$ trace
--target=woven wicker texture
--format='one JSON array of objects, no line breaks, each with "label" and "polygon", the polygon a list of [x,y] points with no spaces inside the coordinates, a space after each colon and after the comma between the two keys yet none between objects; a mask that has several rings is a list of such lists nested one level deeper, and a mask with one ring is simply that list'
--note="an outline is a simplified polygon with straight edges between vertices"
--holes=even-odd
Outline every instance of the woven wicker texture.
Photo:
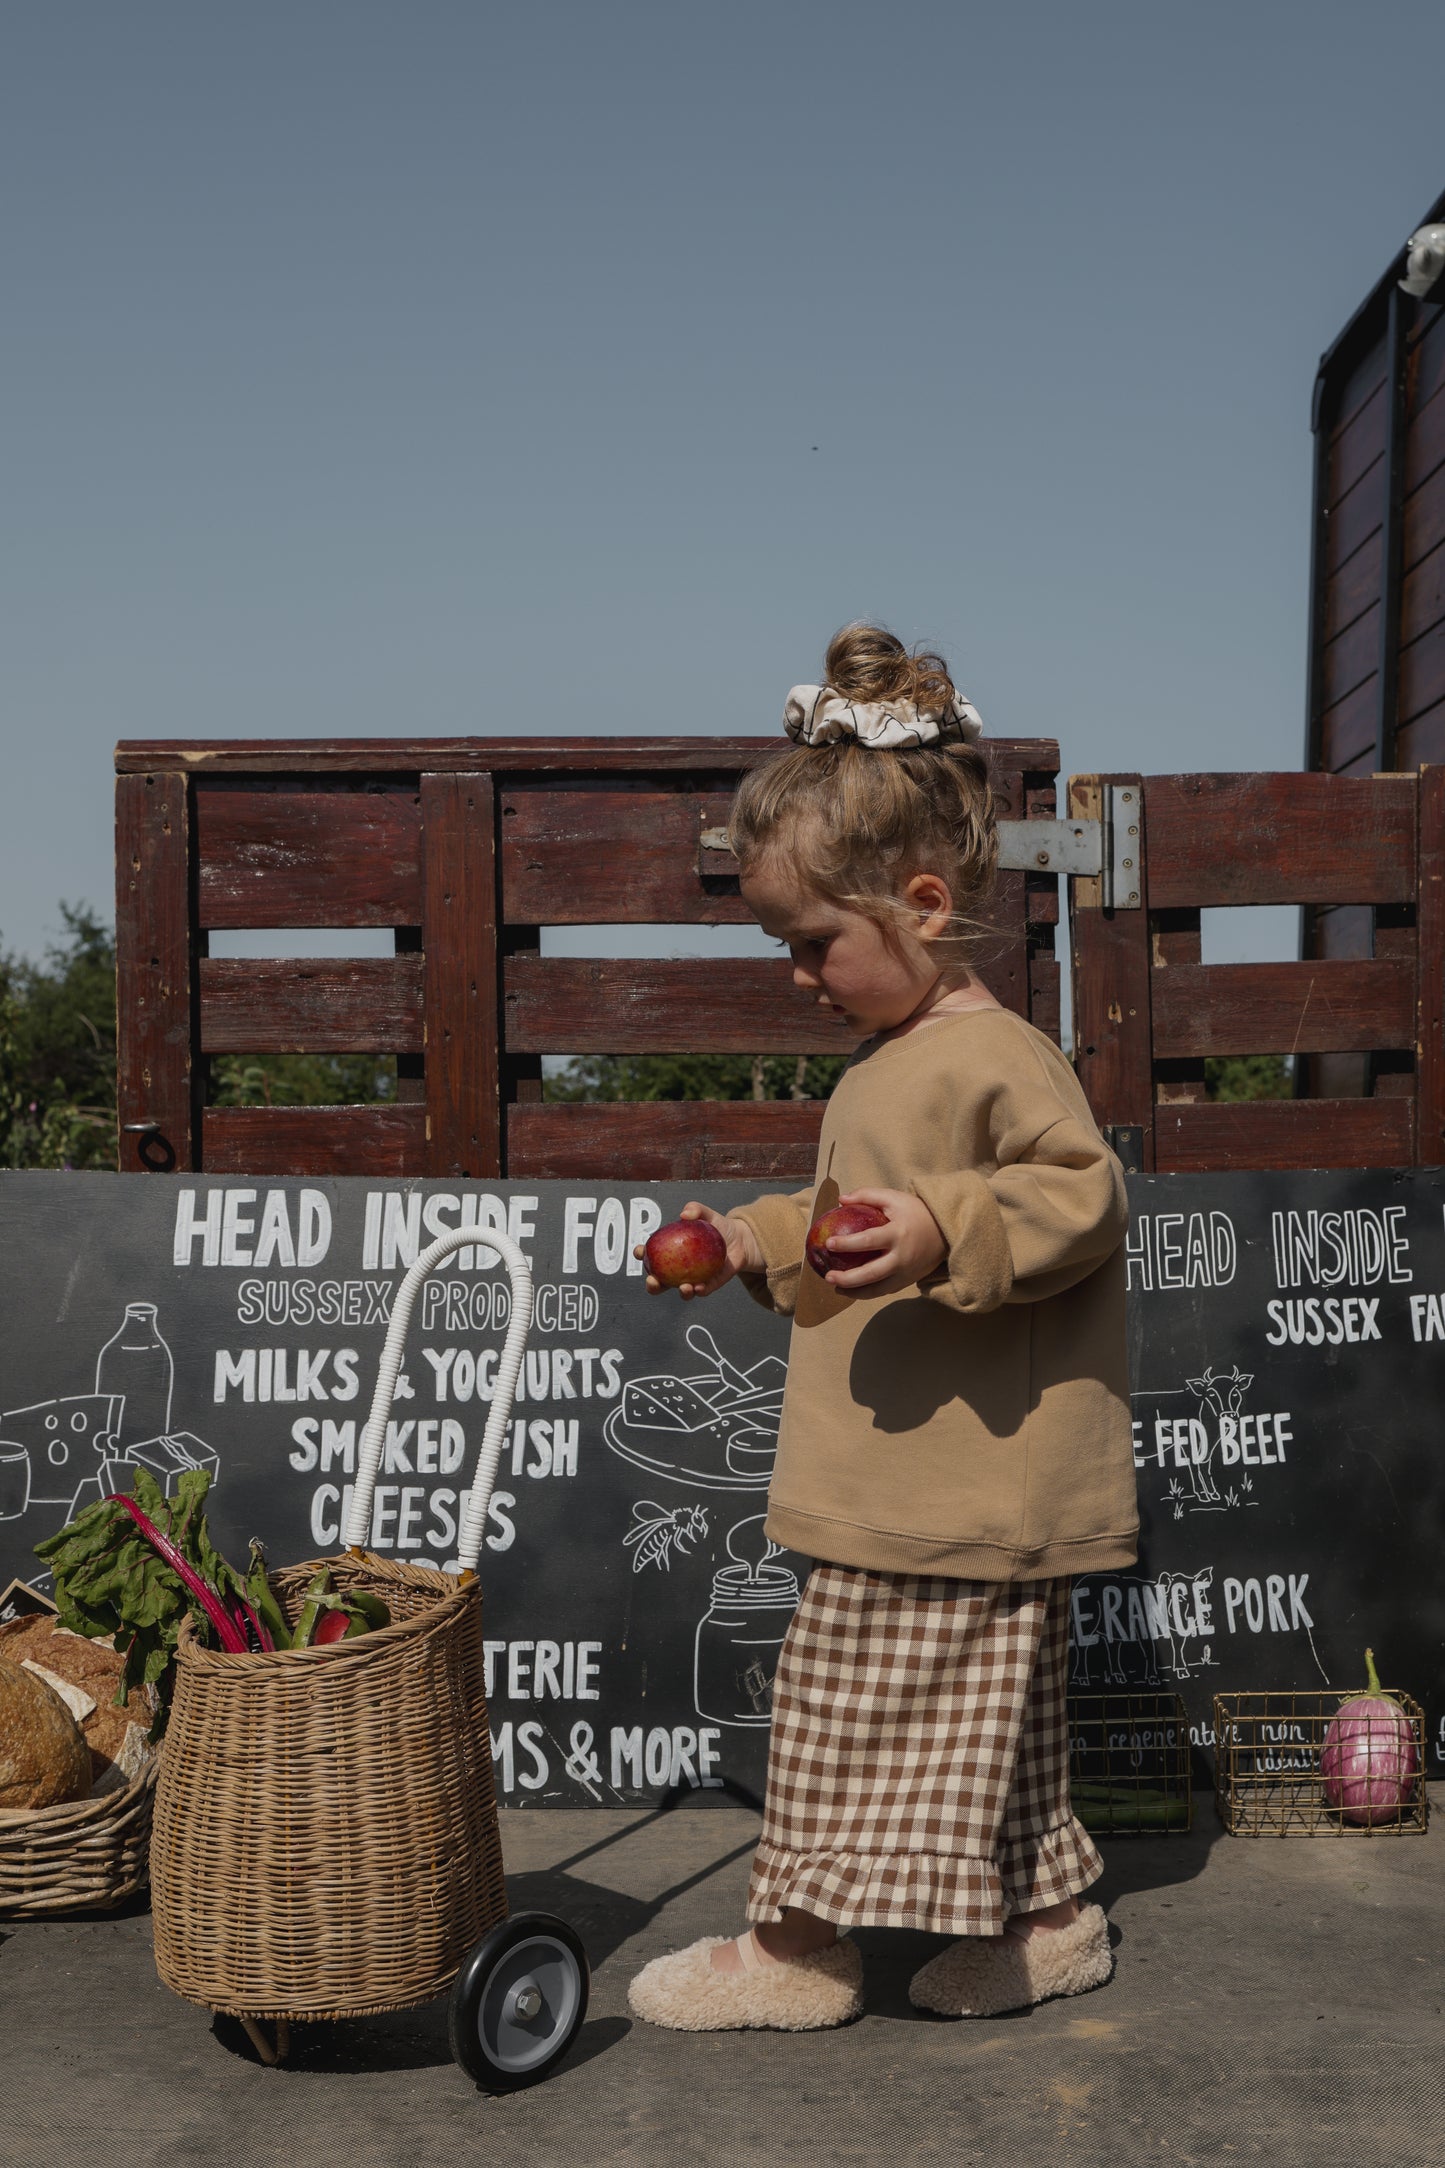
[{"label": "woven wicker texture", "polygon": [[31,1813],[0,1814],[0,1914],[15,1917],[41,1917],[78,1910],[111,1909],[145,1886],[157,1771],[155,1760],[127,1787],[83,1801],[61,1804]]},{"label": "woven wicker texture", "polygon": [[[506,1914],[485,1701],[480,1589],[440,1573],[378,1558],[328,1560],[337,1588],[368,1588],[388,1602],[393,1624],[328,1648],[241,1656],[209,1652],[183,1629],[173,1710],[161,1758],[151,1868],[157,1970],[166,1985],[187,1999],[237,2015],[302,2018],[371,2015],[428,2000],[448,1987],[465,1952]],[[276,1575],[277,1592],[291,1619],[319,1562]]]}]

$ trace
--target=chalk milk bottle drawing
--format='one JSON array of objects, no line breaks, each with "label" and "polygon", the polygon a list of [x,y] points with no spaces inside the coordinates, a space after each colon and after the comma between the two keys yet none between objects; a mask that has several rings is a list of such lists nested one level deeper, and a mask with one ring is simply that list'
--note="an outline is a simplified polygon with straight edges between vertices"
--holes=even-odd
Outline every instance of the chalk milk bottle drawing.
[{"label": "chalk milk bottle drawing", "polygon": [[[717,1492],[765,1494],[773,1471],[787,1364],[771,1354],[744,1370],[728,1359],[704,1325],[694,1322],[686,1330],[687,1345],[709,1367],[682,1375],[660,1373],[627,1381],[602,1433],[610,1449],[659,1480]],[[725,1535],[727,1561],[712,1573],[707,1606],[697,1624],[694,1647],[695,1712],[712,1723],[741,1728],[766,1726],[770,1722],[772,1684],[783,1639],[799,1598],[797,1577],[763,1530],[764,1515],[751,1514],[731,1524]],[[633,1525],[622,1541],[633,1551],[634,1572],[651,1565],[671,1573],[673,1557],[686,1558],[709,1533],[709,1509],[702,1501],[671,1508],[645,1498],[633,1503]]]},{"label": "chalk milk bottle drawing", "polygon": [[[204,1468],[215,1481],[219,1471],[219,1455],[193,1432],[172,1430],[174,1359],[159,1326],[157,1304],[133,1301],[95,1359],[94,1391],[39,1401],[0,1412],[0,1520],[18,1519],[36,1508],[63,1508],[68,1519],[111,1490],[129,1490],[136,1465],[147,1467],[167,1496],[173,1493],[177,1477],[188,1468]],[[45,1514],[46,1523],[62,1524],[53,1509]]]}]

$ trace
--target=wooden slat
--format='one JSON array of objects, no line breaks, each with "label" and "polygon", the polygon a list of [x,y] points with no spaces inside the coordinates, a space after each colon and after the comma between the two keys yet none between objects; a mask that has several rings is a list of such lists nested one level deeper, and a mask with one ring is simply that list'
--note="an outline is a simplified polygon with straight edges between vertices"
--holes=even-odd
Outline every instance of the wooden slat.
[{"label": "wooden slat", "polygon": [[1382,451],[1346,495],[1325,514],[1322,535],[1323,558],[1322,569],[1326,577],[1332,577],[1382,523],[1384,498],[1384,464]]},{"label": "wooden slat", "polygon": [[1149,846],[1149,902],[1152,909],[1179,906],[1222,907],[1283,902],[1366,903],[1406,900],[1413,896],[1415,873],[1415,810],[1413,781],[1403,776],[1365,782],[1318,774],[1243,774],[1151,776],[1146,787]]},{"label": "wooden slat", "polygon": [[200,921],[207,928],[414,926],[421,917],[421,809],[414,789],[364,791],[207,789],[202,782],[195,791]]},{"label": "wooden slat", "polygon": [[1332,411],[1324,418],[1332,441],[1376,393],[1384,381],[1386,369],[1384,340],[1382,336],[1353,363],[1347,374],[1335,377],[1330,387]]},{"label": "wooden slat", "polygon": [[726,1179],[750,1183],[786,1182],[795,1187],[813,1178],[823,1102],[670,1102],[513,1105],[507,1115],[508,1167],[510,1178],[639,1181]]},{"label": "wooden slat", "polygon": [[[1154,1100],[1151,1052],[1149,919],[1146,909],[1103,910],[1098,880],[1077,879],[1072,883],[1071,918],[1075,1066],[1097,1123],[1138,1125],[1143,1133],[1142,1171],[1152,1171]],[[1069,817],[1099,819],[1103,786],[1112,783],[1135,792],[1140,814],[1139,852],[1148,875],[1152,836],[1143,832],[1145,811],[1139,777],[1071,777],[1069,792]]]},{"label": "wooden slat", "polygon": [[1151,993],[1155,1058],[1361,1051],[1411,1047],[1414,1043],[1415,975],[1413,961],[1397,961],[1269,963],[1175,966],[1154,972]]},{"label": "wooden slat", "polygon": [[1372,771],[1376,737],[1377,707],[1373,679],[1367,681],[1321,716],[1320,737],[1322,764],[1326,771],[1337,773],[1364,754],[1368,754]]},{"label": "wooden slat", "polygon": [[[979,938],[978,951],[980,973],[1001,1005],[1026,1019],[1029,1015],[1031,994],[1025,873],[1012,869],[997,874],[992,892],[978,917],[992,932]],[[1012,821],[1024,818],[1027,810],[1027,783],[1020,769],[990,753],[989,772],[996,819]]]},{"label": "wooden slat", "polygon": [[1353,553],[1327,583],[1324,608],[1324,639],[1332,642],[1379,599],[1381,573],[1381,530],[1379,526]]},{"label": "wooden slat", "polygon": [[1029,1020],[1035,1028],[1059,1044],[1061,1032],[1061,970],[1057,960],[1052,954],[1033,954],[1029,960],[1030,988],[1030,1007]]},{"label": "wooden slat", "polygon": [[1444,617],[1402,651],[1399,657],[1399,713],[1402,726],[1428,710],[1445,697],[1445,618]]},{"label": "wooden slat", "polygon": [[1405,448],[1404,480],[1407,491],[1414,491],[1434,475],[1445,460],[1445,393],[1437,392],[1426,405],[1413,415],[1408,427]]},{"label": "wooden slat", "polygon": [[[500,788],[503,915],[507,924],[623,923],[688,924],[752,922],[728,858],[712,861],[699,872],[697,843],[702,829],[725,826],[732,801],[732,788],[664,789],[524,783]],[[988,741],[986,749],[1000,818],[1023,817],[1023,776],[1057,769],[1057,749],[1053,741]],[[1023,939],[1025,875],[1001,874],[988,918],[1013,939]],[[1025,1007],[1023,994],[1008,1005]],[[1022,980],[1021,962],[1012,977]]]},{"label": "wooden slat", "polygon": [[1402,647],[1425,633],[1445,617],[1445,544],[1441,544],[1409,571],[1402,582],[1401,597],[1400,636]]},{"label": "wooden slat", "polygon": [[[1159,974],[1167,972],[1170,985],[1177,971],[1198,966],[1201,961],[1202,931],[1200,911],[1185,909],[1150,913],[1150,954],[1155,976],[1151,979],[1151,1012],[1156,989],[1163,982]],[[1208,1097],[1204,1058],[1190,1055],[1155,1063],[1156,1103],[1180,1103],[1202,1101]],[[1151,1025],[1157,1034],[1157,1022],[1151,1016]]]},{"label": "wooden slat", "polygon": [[1435,307],[1428,313],[1430,321],[1419,321],[1411,341],[1408,369],[1411,412],[1417,412],[1445,387],[1445,310]]},{"label": "wooden slat", "polygon": [[1334,438],[1330,446],[1327,475],[1327,505],[1336,506],[1379,456],[1383,448],[1385,431],[1385,384],[1383,380]]},{"label": "wooden slat", "polygon": [[395,1053],[417,1051],[423,1046],[422,961],[417,954],[389,958],[341,959],[202,959],[199,966],[201,1045],[207,1053]]},{"label": "wooden slat", "polygon": [[[178,773],[158,771],[118,777],[116,808],[117,1092],[120,1171],[185,1172],[195,1167],[194,1082],[192,1059],[194,934],[190,911],[188,780]],[[127,1133],[126,1124],[145,1122],[159,1125],[148,1134]]]},{"label": "wooden slat", "polygon": [[1262,1101],[1158,1108],[1156,1116],[1156,1172],[1191,1172],[1227,1168],[1233,1171],[1407,1166],[1413,1161],[1413,1102],[1403,1097],[1374,1099]]},{"label": "wooden slat", "polygon": [[343,1174],[387,1178],[420,1177],[425,1174],[425,1112],[422,1107],[390,1104],[370,1106],[209,1108],[202,1121],[204,1164],[206,1172],[301,1176]]},{"label": "wooden slat", "polygon": [[1437,705],[1412,719],[1408,725],[1402,726],[1397,741],[1397,761],[1405,769],[1445,762],[1445,699]]},{"label": "wooden slat", "polygon": [[1368,960],[1373,954],[1373,913],[1368,906],[1340,906],[1323,910],[1313,915],[1315,937],[1312,952],[1325,959]]},{"label": "wooden slat", "polygon": [[577,923],[751,923],[751,915],[739,895],[735,875],[702,876],[696,864],[701,829],[726,824],[731,801],[730,790],[571,789],[536,786],[503,787],[500,793],[503,916],[507,922],[561,925]]},{"label": "wooden slat", "polygon": [[[761,735],[710,737],[668,735],[420,738],[408,737],[120,741],[114,754],[117,773],[144,772],[160,767],[220,777],[283,774],[399,776],[441,772],[621,776],[664,771],[685,775],[734,774],[785,751],[787,742],[780,730]],[[1058,748],[1055,739],[989,739],[990,756],[1021,769],[1058,773]]]},{"label": "wooden slat", "polygon": [[503,1169],[500,1091],[497,906],[494,791],[491,775],[438,773],[420,779],[424,834],[424,901],[422,929],[425,968],[427,1167],[433,1177],[497,1178]]},{"label": "wooden slat", "polygon": [[509,1050],[558,1053],[705,1052],[753,1053],[851,1052],[857,1042],[817,1001],[794,987],[790,962],[736,957],[701,960],[545,958],[525,953],[508,957],[505,968],[506,1042]]},{"label": "wooden slat", "polygon": [[1058,878],[1030,873],[1024,875],[1025,893],[1025,916],[1030,928],[1056,927],[1060,921]]},{"label": "wooden slat", "polygon": [[1376,672],[1379,647],[1379,606],[1375,603],[1323,649],[1320,664],[1320,697],[1326,709],[1341,700]]},{"label": "wooden slat", "polygon": [[1405,497],[1402,513],[1402,566],[1407,571],[1445,541],[1445,466],[1441,466]]},{"label": "wooden slat", "polygon": [[1419,784],[1419,853],[1420,879],[1417,912],[1418,959],[1416,1159],[1423,1165],[1445,1165],[1445,764],[1423,768]]}]

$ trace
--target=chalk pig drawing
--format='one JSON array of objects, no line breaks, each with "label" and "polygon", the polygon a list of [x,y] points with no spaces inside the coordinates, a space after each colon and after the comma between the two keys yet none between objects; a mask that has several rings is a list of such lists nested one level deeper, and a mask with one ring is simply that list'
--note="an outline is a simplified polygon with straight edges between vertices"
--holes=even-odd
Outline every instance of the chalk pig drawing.
[{"label": "chalk pig drawing", "polygon": [[1072,1599],[1070,1684],[1078,1690],[1108,1686],[1159,1685],[1162,1675],[1183,1680],[1214,1663],[1209,1640],[1214,1625],[1210,1597],[1215,1571],[1212,1565],[1192,1574],[1167,1572],[1148,1580],[1137,1576],[1103,1576],[1076,1587]]}]

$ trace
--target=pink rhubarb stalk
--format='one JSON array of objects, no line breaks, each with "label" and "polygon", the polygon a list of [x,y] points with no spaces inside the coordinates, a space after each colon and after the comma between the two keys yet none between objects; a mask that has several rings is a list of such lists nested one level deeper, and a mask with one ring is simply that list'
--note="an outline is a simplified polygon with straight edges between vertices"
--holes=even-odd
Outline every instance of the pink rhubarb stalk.
[{"label": "pink rhubarb stalk", "polygon": [[222,1649],[229,1653],[248,1653],[244,1635],[212,1589],[192,1568],[169,1538],[161,1532],[129,1495],[112,1494],[110,1500],[126,1509],[136,1523],[141,1533],[173,1571],[204,1610],[220,1641]]}]

